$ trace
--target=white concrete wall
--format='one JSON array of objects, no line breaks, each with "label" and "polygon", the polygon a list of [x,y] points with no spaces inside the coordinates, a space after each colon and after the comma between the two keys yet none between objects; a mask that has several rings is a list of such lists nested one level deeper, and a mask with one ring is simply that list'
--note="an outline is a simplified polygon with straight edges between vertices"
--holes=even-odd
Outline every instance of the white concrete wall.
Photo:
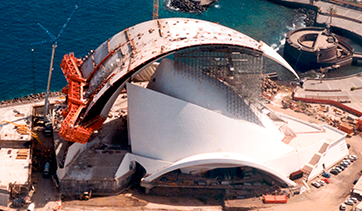
[{"label": "white concrete wall", "polygon": [[326,151],[322,156],[319,163],[315,166],[313,170],[309,176],[309,179],[315,177],[319,174],[323,172],[323,163],[327,169],[331,167],[349,154],[349,152],[346,145],[345,139],[344,137],[338,140],[337,140],[330,145]]},{"label": "white concrete wall", "polygon": [[304,167],[304,165],[308,163],[311,159],[314,154],[318,151],[324,142],[324,140],[322,140],[300,151],[297,151],[297,150],[292,153],[285,156],[283,156],[274,160],[267,161],[266,164],[287,177],[293,172],[297,171]]},{"label": "white concrete wall", "polygon": [[181,159],[202,153],[223,152],[231,152],[243,154],[256,158],[261,162],[275,158],[292,151],[294,149],[281,142],[283,136],[278,129],[262,127],[252,123],[227,117],[221,114],[184,101],[179,100],[163,94],[131,84],[127,84],[128,97],[129,121],[129,134],[132,146],[132,152],[136,154],[151,158],[174,162]]},{"label": "white concrete wall", "polygon": [[74,160],[75,160],[77,156],[87,148],[87,144],[75,143],[69,147],[65,161],[64,167],[65,165],[65,167],[69,164]]},{"label": "white concrete wall", "polygon": [[115,178],[116,179],[121,177],[127,173],[131,170],[130,166],[131,166],[130,154],[128,153],[127,153],[122,160],[121,163],[114,176]]}]

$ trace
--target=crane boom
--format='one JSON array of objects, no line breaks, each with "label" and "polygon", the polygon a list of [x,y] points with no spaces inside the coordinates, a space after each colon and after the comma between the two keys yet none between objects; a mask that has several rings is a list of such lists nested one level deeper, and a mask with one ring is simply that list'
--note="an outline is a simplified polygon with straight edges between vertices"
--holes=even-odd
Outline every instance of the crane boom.
[{"label": "crane boom", "polygon": [[50,151],[47,148],[35,133],[29,129],[28,128],[27,126],[15,123],[10,121],[4,120],[0,122],[0,125],[4,123],[7,123],[12,124],[17,127],[22,129],[30,133],[32,137],[34,137],[41,145],[44,149],[47,154]]}]

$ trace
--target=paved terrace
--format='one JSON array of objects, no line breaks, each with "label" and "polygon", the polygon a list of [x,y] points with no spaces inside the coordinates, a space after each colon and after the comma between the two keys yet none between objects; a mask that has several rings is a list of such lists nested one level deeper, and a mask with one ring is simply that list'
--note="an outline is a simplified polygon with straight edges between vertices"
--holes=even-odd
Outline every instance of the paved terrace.
[{"label": "paved terrace", "polygon": [[[312,102],[322,102],[326,100],[333,101],[332,104],[334,104],[339,107],[341,107],[340,104],[341,104],[347,107],[342,109],[346,109],[350,112],[358,116],[360,116],[362,112],[362,74],[358,74],[352,76],[339,78],[329,79],[323,79],[322,81],[319,79],[312,79],[306,80],[302,88],[297,88],[294,93],[294,99]],[[347,108],[351,108],[357,111],[350,110]],[[331,102],[326,101],[326,103],[331,103]]]},{"label": "paved terrace", "polygon": [[[331,26],[337,27],[354,33],[362,39],[362,8],[360,11],[352,9],[342,6],[331,3],[327,1],[315,1],[314,6],[319,7],[320,11],[317,16],[316,21],[317,25],[322,25],[326,23],[330,23],[329,13],[328,11],[331,6],[336,10],[336,14],[332,18],[332,22]],[[309,0],[270,0],[283,5],[293,6],[297,6],[295,4],[300,4],[300,7],[310,7]],[[295,5],[289,5],[293,4]]]},{"label": "paved terrace", "polygon": [[315,5],[321,8],[321,13],[318,14],[316,22],[319,24],[328,23],[330,23],[330,18],[328,14],[328,10],[332,5],[336,11],[336,15],[332,17],[332,22],[331,26],[333,26],[347,30],[357,34],[362,37],[362,12],[344,7],[342,6],[336,5],[326,2],[319,1],[315,3]]},{"label": "paved terrace", "polygon": [[[295,90],[294,97],[297,100],[301,100],[309,102],[315,102],[333,104],[350,112],[358,116],[362,116],[362,78],[361,74],[342,78],[327,79],[319,80],[308,80],[304,83],[304,87]],[[362,43],[362,10],[355,10],[339,5],[333,4],[327,1],[315,1],[314,5],[321,9],[317,15],[316,22],[317,25],[323,25],[330,22],[329,12],[328,11],[331,6],[336,10],[336,15],[333,16],[331,26],[334,27],[351,32],[351,36],[359,37]],[[310,7],[309,0],[272,0],[273,2],[285,5],[290,4],[287,6],[297,6],[294,4],[300,4],[300,7]],[[354,89],[352,92],[351,88]]]}]

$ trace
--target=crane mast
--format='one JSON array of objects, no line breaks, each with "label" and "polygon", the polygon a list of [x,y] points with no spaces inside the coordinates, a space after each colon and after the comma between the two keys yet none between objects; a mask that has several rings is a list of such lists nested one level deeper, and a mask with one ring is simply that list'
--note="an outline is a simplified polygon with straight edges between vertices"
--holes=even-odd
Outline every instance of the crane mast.
[{"label": "crane mast", "polygon": [[159,0],[153,0],[153,19],[158,19],[159,5]]}]

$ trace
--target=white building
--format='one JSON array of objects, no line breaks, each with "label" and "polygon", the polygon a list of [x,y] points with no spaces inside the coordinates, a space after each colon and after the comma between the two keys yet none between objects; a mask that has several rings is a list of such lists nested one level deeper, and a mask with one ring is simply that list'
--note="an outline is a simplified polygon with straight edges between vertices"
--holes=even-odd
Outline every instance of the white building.
[{"label": "white building", "polygon": [[[284,67],[298,78],[296,72],[277,52],[261,41],[257,41],[237,31],[210,22],[192,19],[171,18],[148,21],[129,28],[110,38],[84,59],[82,65],[78,67],[82,76],[90,83],[83,87],[85,93],[78,95],[87,98],[85,108],[77,106],[78,110],[70,115],[69,124],[65,124],[64,137],[74,141],[73,136],[65,136],[90,123],[99,121],[99,117],[107,117],[118,96],[126,85],[128,100],[128,143],[131,150],[120,151],[117,155],[109,156],[107,160],[116,159],[111,163],[115,170],[108,171],[107,178],[113,181],[109,184],[125,185],[119,181],[127,181],[138,163],[146,171],[140,185],[150,188],[166,174],[177,169],[186,174],[196,174],[214,169],[225,168],[251,167],[257,169],[285,186],[292,186],[296,184],[288,178],[291,173],[303,169],[311,179],[334,164],[348,154],[344,133],[326,125],[315,125],[274,112],[251,98],[258,91],[259,76],[263,73],[264,57],[271,59]],[[93,159],[97,166],[91,164],[85,165],[94,145],[110,137],[103,124],[101,132],[93,135],[87,144],[83,145],[84,139],[70,146],[66,154],[63,165],[59,166],[57,173],[61,184],[65,184],[64,189],[83,186],[87,189],[93,188],[88,183],[94,175],[101,175],[97,188],[110,189],[103,185],[105,164]],[[146,88],[129,83],[139,73],[153,63],[167,56],[175,60],[163,59]],[[71,122],[78,124],[70,128]],[[79,170],[80,165],[85,170]]]},{"label": "white building", "polygon": [[[141,185],[151,188],[152,181],[171,171],[179,169],[184,173],[194,173],[219,168],[249,166],[263,171],[277,178],[288,186],[295,186],[294,182],[288,179],[289,175],[293,172],[302,169],[309,174],[309,178],[313,178],[327,168],[333,165],[348,154],[344,133],[327,125],[320,125],[310,124],[294,118],[275,113],[260,104],[250,103],[238,96],[231,88],[214,78],[191,75],[184,72],[180,75],[179,65],[171,60],[163,59],[152,78],[147,88],[128,83],[127,86],[129,115],[128,119],[129,141],[133,152],[127,154],[116,174],[117,178],[126,173],[133,162],[137,162],[146,169],[146,174]],[[239,108],[234,111],[230,108]],[[227,101],[231,98],[237,100]]]}]

